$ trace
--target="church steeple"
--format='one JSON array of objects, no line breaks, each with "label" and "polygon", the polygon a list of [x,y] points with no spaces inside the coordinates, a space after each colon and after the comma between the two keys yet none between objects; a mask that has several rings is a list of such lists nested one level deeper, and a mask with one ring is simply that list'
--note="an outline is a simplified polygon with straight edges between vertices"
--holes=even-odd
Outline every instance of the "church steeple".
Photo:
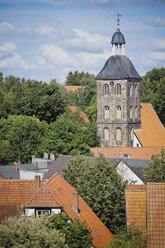
[{"label": "church steeple", "polygon": [[113,55],[124,55],[125,53],[125,44],[126,44],[124,36],[120,31],[119,22],[120,24],[120,18],[122,15],[118,13],[117,24],[117,31],[113,34],[111,42],[112,46],[112,51]]}]

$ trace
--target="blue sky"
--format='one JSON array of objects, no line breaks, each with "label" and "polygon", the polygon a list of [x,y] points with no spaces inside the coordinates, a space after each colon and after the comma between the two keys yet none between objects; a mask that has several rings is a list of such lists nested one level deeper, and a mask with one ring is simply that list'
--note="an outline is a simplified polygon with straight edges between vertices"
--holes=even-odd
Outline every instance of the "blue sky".
[{"label": "blue sky", "polygon": [[0,0],[0,70],[5,76],[12,75],[27,79],[33,79],[45,81],[49,83],[51,79],[55,79],[60,83],[64,83],[66,77],[69,71],[83,71],[92,73],[96,75],[100,72],[106,60],[112,54],[111,43],[110,45],[111,38],[117,27],[116,23],[117,13],[121,13],[120,30],[124,34],[126,41],[126,54],[132,61],[135,67],[141,76],[153,68],[165,67],[165,0],[65,0]]}]

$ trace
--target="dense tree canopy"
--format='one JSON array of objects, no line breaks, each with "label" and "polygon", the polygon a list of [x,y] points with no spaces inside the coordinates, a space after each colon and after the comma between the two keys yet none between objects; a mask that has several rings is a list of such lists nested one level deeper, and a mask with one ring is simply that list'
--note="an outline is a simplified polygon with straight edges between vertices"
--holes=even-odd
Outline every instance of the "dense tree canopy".
[{"label": "dense tree canopy", "polygon": [[66,104],[64,98],[61,93],[59,85],[55,81],[51,81],[50,84],[40,82],[33,80],[29,80],[25,81],[25,79],[16,78],[11,75],[3,80],[0,84],[0,94],[2,97],[0,103],[0,117],[6,117],[10,114],[18,115],[35,116],[41,120],[45,120],[49,123],[56,120],[59,115],[64,112]]},{"label": "dense tree canopy", "polygon": [[146,73],[146,74],[143,78],[142,76],[141,87],[141,101],[144,102],[150,102],[158,115],[163,124],[165,125],[165,68],[162,68],[158,69],[154,69]]},{"label": "dense tree canopy", "polygon": [[125,224],[125,204],[124,189],[125,185],[122,181],[121,177],[117,173],[116,169],[108,160],[101,156],[92,166],[88,161],[81,157],[80,158],[71,160],[70,164],[69,164],[67,169],[64,169],[64,178],[78,191],[81,196],[85,201],[108,228],[113,233],[117,232],[119,227]]},{"label": "dense tree canopy", "polygon": [[15,161],[21,160],[22,163],[26,163],[30,162],[31,158],[32,155],[36,154],[42,141],[41,137],[45,136],[48,130],[49,125],[45,122],[40,122],[38,118],[33,117],[21,116],[10,116],[6,119],[2,118],[0,121],[0,156],[1,160],[0,162],[3,164],[13,163]]},{"label": "dense tree canopy", "polygon": [[54,228],[50,228],[48,224],[43,221],[43,217],[39,218],[40,217],[32,219],[27,217],[22,217],[19,219],[10,217],[3,225],[0,225],[0,247],[3,248],[27,248],[31,247],[40,248],[49,248],[47,247],[56,248],[69,248],[65,241],[65,236],[58,231]]},{"label": "dense tree canopy", "polygon": [[165,182],[165,151],[163,150],[162,149],[161,154],[155,156],[153,160],[144,168],[144,175],[148,182]]},{"label": "dense tree canopy", "polygon": [[90,151],[90,147],[97,146],[99,145],[99,138],[97,134],[97,128],[96,124],[88,123],[84,123],[84,122],[82,118],[79,114],[79,112],[72,113],[69,110],[65,113],[56,120],[56,122],[50,124],[50,130],[48,134],[47,133],[47,138],[48,142],[47,143],[43,143],[44,147],[50,151],[51,148],[56,157],[60,154],[77,155],[91,155]]},{"label": "dense tree canopy", "polygon": [[56,154],[55,155],[56,158],[59,154],[82,155],[92,155],[90,152],[90,147],[99,145],[99,138],[97,135],[97,127],[95,123],[84,123],[83,119],[79,114],[79,112],[72,113],[68,110],[65,114],[61,115],[56,121],[49,124],[44,121],[41,121],[35,117],[25,116],[14,116],[10,115],[7,119],[3,118],[0,119],[0,160],[1,164],[7,164],[12,163],[19,160],[23,163],[30,163],[32,154],[33,155],[41,157],[44,152]]},{"label": "dense tree canopy", "polygon": [[129,226],[127,227],[126,227],[122,230],[118,232],[114,239],[107,248],[146,248],[146,238],[142,230],[137,227],[133,226]]},{"label": "dense tree canopy", "polygon": [[88,228],[86,223],[85,225],[85,222],[81,223],[78,219],[75,219],[74,222],[71,221],[66,213],[59,213],[61,214],[45,215],[43,218],[43,223],[50,229],[54,229],[58,230],[62,233],[65,234],[65,238],[66,242],[70,248],[90,248],[92,243],[92,239],[91,232]]},{"label": "dense tree canopy", "polygon": [[94,75],[87,73],[75,71],[74,73],[70,72],[69,73],[66,79],[65,84],[66,85],[73,85],[71,86],[78,85],[85,86],[85,89],[82,91],[77,92],[79,93],[69,93],[70,97],[70,103],[74,104],[84,111],[87,106],[89,106],[92,100],[93,96],[96,96],[96,81],[94,77]]}]

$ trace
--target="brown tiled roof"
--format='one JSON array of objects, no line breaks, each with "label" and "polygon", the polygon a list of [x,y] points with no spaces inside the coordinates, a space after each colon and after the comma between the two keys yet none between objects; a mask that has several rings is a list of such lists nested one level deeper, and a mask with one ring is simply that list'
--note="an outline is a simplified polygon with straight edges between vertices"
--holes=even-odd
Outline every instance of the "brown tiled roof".
[{"label": "brown tiled roof", "polygon": [[89,123],[89,120],[86,114],[82,111],[80,111],[78,107],[73,105],[70,105],[69,108],[70,109],[72,113],[74,113],[78,111],[81,113],[79,114],[82,118],[83,116],[83,120],[85,123]]},{"label": "brown tiled roof", "polygon": [[57,207],[62,206],[63,211],[67,213],[74,222],[75,217],[82,222],[85,220],[92,232],[94,246],[99,248],[103,248],[113,239],[113,235],[111,233],[89,207],[79,195],[79,213],[74,210],[73,206],[72,197],[75,190],[60,174],[56,173],[46,184],[45,181],[41,181],[41,186],[36,193],[36,182],[32,180],[0,180],[0,221],[4,220],[5,217],[14,216],[20,213],[24,206],[35,207],[48,207],[52,206]]},{"label": "brown tiled roof", "polygon": [[[38,200],[38,202],[40,202],[44,201],[44,197],[46,196],[48,202],[45,202],[45,206],[49,206],[52,204],[54,204],[54,200],[58,201],[57,202],[57,206],[61,205],[62,207],[63,205],[63,211],[67,213],[73,221],[76,218],[80,220],[82,223],[85,220],[92,232],[93,240],[93,245],[99,248],[103,248],[106,247],[109,242],[113,239],[113,235],[111,233],[105,226],[102,222],[94,213],[91,209],[79,195],[79,214],[74,210],[73,205],[72,198],[72,194],[76,190],[58,173],[50,179],[42,188],[44,189],[39,190],[36,196]],[[49,194],[51,193],[54,198],[47,197],[47,194],[51,195]],[[44,194],[41,194],[42,190],[44,191]],[[46,195],[45,194],[45,190],[43,190],[46,189]]]},{"label": "brown tiled roof", "polygon": [[[63,168],[67,168],[69,163],[71,159],[75,159],[81,157],[82,157],[86,160],[90,160],[89,161],[92,165],[96,160],[96,158],[94,157],[87,156],[65,155],[59,155],[59,156],[54,162],[48,172],[44,175],[44,179],[49,179],[54,175],[56,174],[54,173],[59,173],[62,177],[63,175]],[[114,164],[115,165],[119,163],[120,159],[110,159],[111,164]]]},{"label": "brown tiled roof", "polygon": [[[10,179],[6,179],[4,180],[0,180],[0,222],[6,218],[10,216],[17,215],[15,214],[19,213],[21,206],[26,205],[28,201],[32,198],[35,193],[35,181],[33,180],[18,180]],[[43,184],[43,181],[41,181],[41,184]]]},{"label": "brown tiled roof", "polygon": [[133,159],[142,159],[151,160],[155,155],[160,154],[160,153],[163,147],[165,150],[165,145],[161,147],[157,146],[147,147],[102,147],[90,148],[90,151],[93,152],[94,156],[97,157],[97,155],[99,152],[103,154],[105,157],[110,158],[119,158],[119,157],[121,154],[123,158],[126,155],[130,155],[130,158]]},{"label": "brown tiled roof", "polygon": [[64,88],[68,91],[75,92],[79,90],[84,90],[85,86],[64,86]]},{"label": "brown tiled roof", "polygon": [[127,215],[127,224],[134,224],[138,226],[142,226],[146,232],[147,236],[147,248],[159,248],[157,247],[165,248],[165,183],[147,183],[147,185],[127,185],[126,189]]},{"label": "brown tiled roof", "polygon": [[159,119],[151,104],[147,103],[141,103],[141,130],[134,131],[137,137],[141,143],[143,147],[152,146],[165,146],[165,129],[163,125]]}]

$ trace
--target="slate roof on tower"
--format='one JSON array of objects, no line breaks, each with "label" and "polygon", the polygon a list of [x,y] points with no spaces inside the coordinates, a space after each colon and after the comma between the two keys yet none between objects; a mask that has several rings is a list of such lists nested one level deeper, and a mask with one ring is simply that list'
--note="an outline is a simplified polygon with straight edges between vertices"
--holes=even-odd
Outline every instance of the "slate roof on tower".
[{"label": "slate roof on tower", "polygon": [[124,55],[116,55],[112,56],[106,61],[104,66],[100,73],[96,76],[96,79],[101,80],[126,79],[136,79],[140,80],[141,78],[140,76],[134,67],[134,66],[130,60],[129,58]]}]

